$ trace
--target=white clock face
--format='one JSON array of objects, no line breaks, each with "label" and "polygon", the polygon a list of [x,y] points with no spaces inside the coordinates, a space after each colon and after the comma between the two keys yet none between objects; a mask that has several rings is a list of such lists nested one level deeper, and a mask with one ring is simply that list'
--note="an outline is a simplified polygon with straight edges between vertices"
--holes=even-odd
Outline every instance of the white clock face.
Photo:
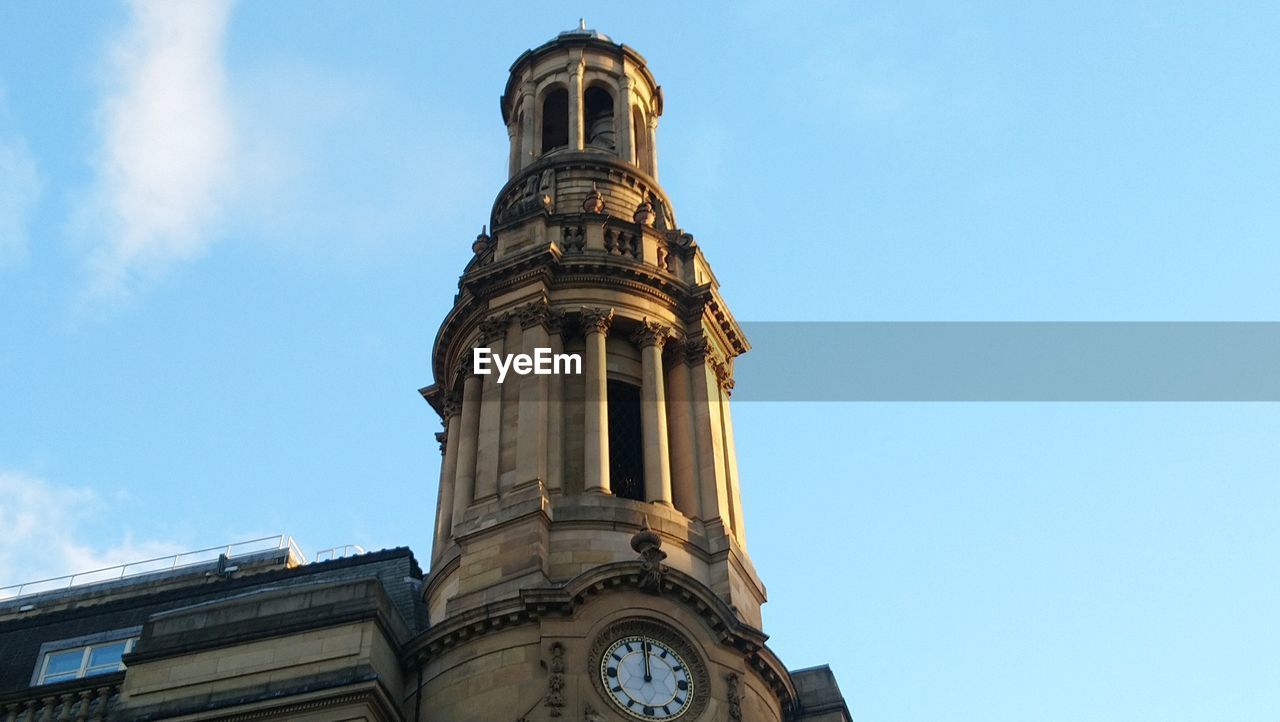
[{"label": "white clock face", "polygon": [[615,642],[606,650],[601,662],[601,678],[612,700],[624,711],[636,718],[646,720],[674,720],[688,710],[695,694],[689,670],[685,663],[669,645],[646,636],[626,636]]}]

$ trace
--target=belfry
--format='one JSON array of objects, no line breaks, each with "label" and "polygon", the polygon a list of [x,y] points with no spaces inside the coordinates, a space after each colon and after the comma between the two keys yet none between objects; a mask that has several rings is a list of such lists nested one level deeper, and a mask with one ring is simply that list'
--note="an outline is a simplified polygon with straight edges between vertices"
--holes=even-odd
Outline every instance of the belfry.
[{"label": "belfry", "polygon": [[[695,238],[677,225],[673,204],[658,181],[656,129],[665,104],[662,90],[637,51],[583,25],[517,57],[500,102],[510,144],[509,174],[460,279],[457,296],[436,337],[432,362],[435,382],[420,392],[443,419],[441,471],[429,573],[423,590],[430,627],[406,652],[417,677],[420,719],[452,722],[510,720],[846,720],[849,714],[827,667],[790,673],[765,644],[760,612],[767,595],[747,552],[730,401],[734,360],[750,346],[718,291],[718,282]],[[581,357],[581,373],[508,375],[502,383],[472,366],[476,347],[494,354],[572,354]]]}]

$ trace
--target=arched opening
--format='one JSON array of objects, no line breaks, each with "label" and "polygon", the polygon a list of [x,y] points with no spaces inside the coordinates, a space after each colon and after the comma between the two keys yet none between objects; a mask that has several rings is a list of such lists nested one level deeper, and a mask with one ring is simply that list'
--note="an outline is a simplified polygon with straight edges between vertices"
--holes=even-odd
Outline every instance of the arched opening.
[{"label": "arched opening", "polygon": [[586,130],[585,146],[610,150],[615,149],[614,101],[612,95],[602,87],[594,86],[587,89],[584,94],[584,114]]},{"label": "arched opening", "polygon": [[648,166],[649,154],[648,126],[643,111],[637,106],[632,107],[632,145],[634,156],[632,160],[635,165],[645,172],[652,172]]},{"label": "arched opening", "polygon": [[645,501],[644,484],[644,461],[641,417],[641,399],[639,386],[623,381],[610,379],[607,383],[607,390],[610,475],[610,488],[615,496],[641,501]]},{"label": "arched opening", "polygon": [[563,88],[556,88],[548,93],[543,101],[542,116],[542,123],[541,152],[546,153],[550,151],[568,146],[568,124],[569,120],[568,103],[568,92]]}]

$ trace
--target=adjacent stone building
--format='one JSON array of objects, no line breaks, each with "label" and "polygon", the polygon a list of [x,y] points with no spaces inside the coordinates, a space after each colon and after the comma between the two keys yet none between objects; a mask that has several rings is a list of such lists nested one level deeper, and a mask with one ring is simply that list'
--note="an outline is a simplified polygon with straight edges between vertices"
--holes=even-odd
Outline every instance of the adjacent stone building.
[{"label": "adjacent stone building", "polygon": [[[697,242],[676,224],[673,204],[657,181],[656,127],[663,110],[663,92],[637,51],[581,27],[521,55],[513,65],[500,103],[510,142],[509,173],[435,341],[432,384],[420,392],[444,421],[441,471],[428,573],[423,575],[409,550],[400,548],[305,565],[289,546],[112,582],[0,601],[0,722],[76,719],[167,720],[413,720],[425,722],[538,722],[545,720],[848,721],[848,710],[828,668],[789,671],[767,646],[759,612],[767,594],[748,556],[730,405],[734,359],[749,347]],[[488,375],[474,365],[476,347],[498,354],[569,354],[581,360],[579,373]]]}]

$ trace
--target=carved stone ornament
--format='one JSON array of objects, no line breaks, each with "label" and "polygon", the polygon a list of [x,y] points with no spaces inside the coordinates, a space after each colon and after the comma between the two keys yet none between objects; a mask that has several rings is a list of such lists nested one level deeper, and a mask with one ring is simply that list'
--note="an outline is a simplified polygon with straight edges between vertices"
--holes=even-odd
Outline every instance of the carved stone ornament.
[{"label": "carved stone ornament", "polygon": [[522,183],[508,193],[496,214],[499,221],[505,221],[538,210],[551,210],[554,204],[555,186],[555,170],[548,168],[539,173],[534,172],[527,176]]},{"label": "carved stone ornament", "polygon": [[686,341],[685,346],[686,360],[692,364],[697,364],[714,360],[715,353],[708,342],[705,338],[698,338]]},{"label": "carved stone ornament", "polygon": [[607,718],[601,714],[597,712],[591,704],[587,703],[584,707],[584,722],[607,722]]},{"label": "carved stone ornament", "polygon": [[548,308],[548,312],[546,322],[546,327],[550,333],[560,333],[563,329],[565,318],[564,312],[560,310],[552,308]]},{"label": "carved stone ornament", "polygon": [[731,673],[726,676],[727,685],[728,717],[731,722],[742,722],[741,702],[739,688],[739,678],[737,674]]},{"label": "carved stone ornament", "polygon": [[522,329],[529,329],[541,325],[545,326],[549,318],[550,314],[549,308],[545,301],[535,301],[519,307],[516,312],[518,318]]},{"label": "carved stone ornament", "polygon": [[[604,629],[597,637],[589,653],[588,668],[596,671],[591,675],[595,689],[602,699],[610,699],[610,692],[604,688],[599,671],[605,651],[617,640],[629,636],[645,636],[666,645],[682,658],[687,666],[693,693],[690,705],[680,717],[680,722],[693,722],[700,719],[705,711],[710,695],[709,673],[701,655],[697,652],[693,644],[682,635],[666,625],[650,619],[633,618],[614,623]],[[598,714],[598,719],[611,719]],[[587,720],[597,719],[588,716]]]},{"label": "carved stone ornament", "polygon": [[549,716],[554,717],[561,717],[565,702],[565,677],[564,646],[559,642],[554,642],[551,648],[552,657],[549,666],[548,691],[546,699],[546,706],[550,709]]},{"label": "carved stone ornament", "polygon": [[474,374],[474,358],[473,353],[467,352],[462,355],[455,364],[454,371],[455,376],[464,380]]},{"label": "carved stone ornament", "polygon": [[491,241],[490,237],[487,233],[487,225],[482,227],[482,231],[476,238],[472,245],[473,254],[480,255],[489,249]]},{"label": "carved stone ornament", "polygon": [[603,334],[607,334],[614,318],[613,310],[604,308],[584,307],[581,312],[581,323],[584,333],[589,333],[595,331]]},{"label": "carved stone ornament", "polygon": [[636,208],[634,212],[633,219],[636,223],[642,226],[652,226],[656,217],[652,203],[648,199],[644,199]]},{"label": "carved stone ornament", "polygon": [[641,348],[655,345],[661,348],[672,335],[671,329],[659,323],[645,319],[633,332],[631,337],[634,344]]},{"label": "carved stone ornament", "polygon": [[479,327],[481,338],[484,343],[488,343],[503,338],[505,335],[508,318],[505,314],[501,314],[486,319],[480,322]]},{"label": "carved stone ornament", "polygon": [[587,197],[583,204],[583,210],[588,213],[594,214],[598,214],[602,213],[605,207],[604,197],[599,191],[595,182],[593,180],[592,187],[592,191]]},{"label": "carved stone ornament", "polygon": [[[444,394],[442,402],[442,415],[446,421],[451,418],[460,414],[462,402],[461,395],[454,392],[448,392]],[[470,364],[468,358],[468,371]]]},{"label": "carved stone ornament", "polygon": [[667,568],[662,563],[668,555],[661,550],[662,541],[660,536],[650,529],[646,515],[643,519],[641,529],[633,535],[630,542],[633,549],[642,557],[642,577],[640,583],[641,588],[656,594],[661,592],[661,584]]},{"label": "carved stone ornament", "polygon": [[445,453],[446,449],[447,434],[443,432],[438,432],[434,434],[439,446],[440,451],[443,455]]}]

